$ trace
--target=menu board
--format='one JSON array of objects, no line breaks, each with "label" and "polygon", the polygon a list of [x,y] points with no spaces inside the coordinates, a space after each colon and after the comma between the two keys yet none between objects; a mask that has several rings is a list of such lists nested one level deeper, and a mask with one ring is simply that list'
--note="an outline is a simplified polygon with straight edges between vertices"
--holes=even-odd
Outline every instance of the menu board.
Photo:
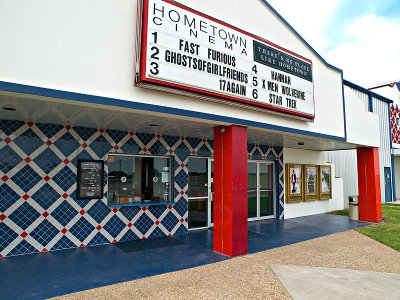
[{"label": "menu board", "polygon": [[313,119],[315,114],[314,103],[312,61],[282,47],[184,6],[168,0],[143,0],[142,14],[139,14],[141,24],[140,55],[137,60],[139,63],[136,82],[139,86],[181,93],[210,100],[215,99],[225,99],[224,104],[235,102],[235,106],[247,107],[251,106],[271,112],[289,114],[293,117]]},{"label": "menu board", "polygon": [[104,182],[104,162],[100,160],[78,160],[77,183],[77,199],[103,199]]}]

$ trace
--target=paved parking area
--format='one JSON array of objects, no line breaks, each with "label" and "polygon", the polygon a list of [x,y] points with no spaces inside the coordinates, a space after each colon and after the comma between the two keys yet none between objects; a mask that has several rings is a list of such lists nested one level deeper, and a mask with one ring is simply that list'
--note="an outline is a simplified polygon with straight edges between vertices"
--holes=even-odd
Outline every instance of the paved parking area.
[{"label": "paved parking area", "polygon": [[[206,265],[230,260],[230,258],[212,251],[212,230],[206,230],[192,231],[185,235],[148,240],[89,247],[12,257],[0,259],[0,299],[42,299],[115,284],[152,276]],[[249,239],[248,243],[249,253],[255,253],[311,239],[368,225],[366,222],[354,221],[342,216],[324,214],[285,220],[267,220],[248,223]]]}]

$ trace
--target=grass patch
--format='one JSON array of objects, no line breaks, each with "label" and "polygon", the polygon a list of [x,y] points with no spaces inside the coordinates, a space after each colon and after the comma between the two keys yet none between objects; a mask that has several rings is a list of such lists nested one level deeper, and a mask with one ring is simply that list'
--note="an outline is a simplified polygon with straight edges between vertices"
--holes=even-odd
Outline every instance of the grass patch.
[{"label": "grass patch", "polygon": [[374,225],[357,229],[355,230],[388,246],[400,252],[400,205],[390,204],[382,204],[382,214],[384,222]]},{"label": "grass patch", "polygon": [[332,214],[346,216],[348,216],[349,210],[350,209],[346,208],[342,210],[338,210],[330,212],[328,213]]}]

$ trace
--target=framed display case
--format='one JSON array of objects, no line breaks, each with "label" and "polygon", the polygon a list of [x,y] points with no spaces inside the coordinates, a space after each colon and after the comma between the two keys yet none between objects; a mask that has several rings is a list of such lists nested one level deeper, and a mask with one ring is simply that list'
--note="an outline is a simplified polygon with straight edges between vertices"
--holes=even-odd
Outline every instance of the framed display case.
[{"label": "framed display case", "polygon": [[329,165],[320,165],[319,168],[318,174],[319,180],[319,200],[328,200],[332,198],[332,185],[331,166]]},{"label": "framed display case", "polygon": [[304,165],[304,187],[305,201],[313,201],[318,200],[318,166],[316,165]]},{"label": "framed display case", "polygon": [[76,196],[78,200],[89,199],[102,199],[104,191],[104,161],[100,160],[78,160],[77,165],[77,194]]},{"label": "framed display case", "polygon": [[303,165],[299,164],[286,164],[286,202],[289,203],[294,203],[303,201]]}]

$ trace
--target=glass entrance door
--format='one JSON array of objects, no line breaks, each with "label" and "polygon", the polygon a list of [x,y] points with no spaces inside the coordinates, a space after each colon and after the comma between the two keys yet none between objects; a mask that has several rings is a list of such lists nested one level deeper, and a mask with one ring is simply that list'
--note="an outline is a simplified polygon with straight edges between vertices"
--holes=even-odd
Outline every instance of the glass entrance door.
[{"label": "glass entrance door", "polygon": [[195,157],[190,157],[188,166],[189,174],[188,199],[188,228],[191,229],[205,228],[211,226],[213,219],[213,201],[212,203],[213,195],[213,160],[207,158]]},{"label": "glass entrance door", "polygon": [[248,161],[248,220],[256,220],[274,217],[274,189],[273,164],[269,162]]}]

